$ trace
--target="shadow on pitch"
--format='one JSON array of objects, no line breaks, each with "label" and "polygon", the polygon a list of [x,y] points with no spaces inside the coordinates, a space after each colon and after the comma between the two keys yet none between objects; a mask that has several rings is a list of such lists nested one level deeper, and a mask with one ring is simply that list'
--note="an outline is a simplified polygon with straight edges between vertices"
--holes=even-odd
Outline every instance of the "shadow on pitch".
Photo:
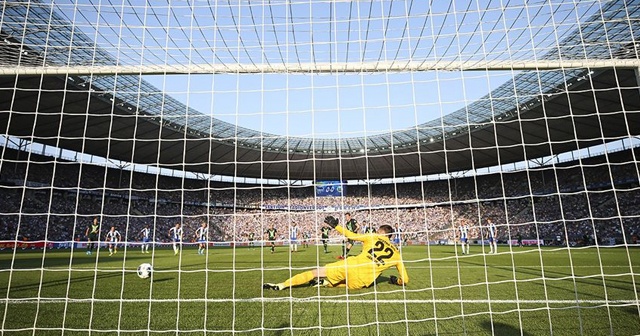
[{"label": "shadow on pitch", "polygon": [[152,281],[154,282],[152,283],[160,283],[174,280],[175,279],[174,277],[170,277],[156,278],[154,277]]},{"label": "shadow on pitch", "polygon": [[[544,273],[545,277],[552,279],[557,278],[562,278],[562,277],[570,279],[577,284],[594,286],[602,285],[602,277],[592,278],[581,278],[577,277],[573,278],[573,274],[569,272],[556,271],[545,268]],[[627,281],[615,279],[611,277],[606,277],[606,287],[623,290],[630,290],[630,285]],[[534,270],[526,267],[517,268],[518,273],[528,274],[533,276],[542,277],[542,270]],[[567,288],[554,285],[552,281],[547,281],[545,286],[567,291]],[[492,265],[488,268],[493,268],[511,271],[513,268],[506,266],[496,266]],[[487,266],[485,264],[466,261],[460,263],[468,264],[476,266]],[[578,294],[590,295],[593,293],[579,291]]]},{"label": "shadow on pitch", "polygon": [[277,328],[279,329],[274,331],[273,335],[290,335],[291,331],[288,329],[290,329],[290,325],[287,323],[282,323],[284,324],[280,324]]},{"label": "shadow on pitch", "polygon": [[490,333],[494,335],[515,335],[530,336],[534,334],[532,334],[510,325],[504,323],[498,322],[492,322],[487,320],[481,323],[481,327]]},{"label": "shadow on pitch", "polygon": [[622,307],[622,311],[633,316],[638,317],[640,314],[640,308],[636,306],[633,306],[629,307]]},{"label": "shadow on pitch", "polygon": [[[69,282],[73,283],[88,282],[93,282],[98,279],[105,279],[115,277],[120,277],[124,275],[121,273],[94,273],[84,276],[73,276],[70,278],[61,279],[57,280],[48,280],[44,282],[40,283],[40,282],[28,284],[21,284],[17,285],[12,283],[10,287],[10,291],[21,290],[37,290],[40,288],[44,288],[60,286],[66,286]],[[7,287],[2,287],[1,289],[7,290]],[[40,280],[39,276],[37,280]]]}]

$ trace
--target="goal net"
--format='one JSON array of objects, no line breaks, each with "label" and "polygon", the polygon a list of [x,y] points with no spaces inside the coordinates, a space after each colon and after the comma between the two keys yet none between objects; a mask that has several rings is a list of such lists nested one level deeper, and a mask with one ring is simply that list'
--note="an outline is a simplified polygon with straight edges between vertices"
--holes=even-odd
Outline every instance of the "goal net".
[{"label": "goal net", "polygon": [[[544,1],[429,1],[357,0],[185,1],[125,1],[16,0],[0,2],[0,332],[13,335],[158,334],[336,335],[445,334],[640,334],[639,272],[640,180],[640,2],[628,0]],[[354,231],[355,236],[324,224],[327,215]],[[394,231],[387,239],[378,228],[388,224]]]}]

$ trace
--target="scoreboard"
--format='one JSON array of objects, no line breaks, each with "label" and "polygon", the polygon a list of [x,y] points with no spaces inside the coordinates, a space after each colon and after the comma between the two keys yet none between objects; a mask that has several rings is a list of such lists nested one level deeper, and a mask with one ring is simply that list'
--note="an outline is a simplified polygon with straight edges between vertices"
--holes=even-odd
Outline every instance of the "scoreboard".
[{"label": "scoreboard", "polygon": [[346,196],[346,184],[342,181],[316,181],[316,197],[333,196]]}]

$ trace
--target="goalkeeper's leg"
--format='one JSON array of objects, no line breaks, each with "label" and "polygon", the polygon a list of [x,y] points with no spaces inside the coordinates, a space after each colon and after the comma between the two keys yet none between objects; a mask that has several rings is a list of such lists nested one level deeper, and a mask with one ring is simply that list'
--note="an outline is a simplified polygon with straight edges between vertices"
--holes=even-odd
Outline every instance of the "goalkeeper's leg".
[{"label": "goalkeeper's leg", "polygon": [[281,283],[273,284],[267,283],[263,285],[263,288],[267,289],[282,290],[290,287],[303,285],[308,283],[312,280],[318,277],[326,277],[326,270],[323,266],[319,268],[315,269],[298,274],[287,280]]},{"label": "goalkeeper's leg", "polygon": [[294,286],[297,286],[309,283],[311,280],[315,278],[314,273],[313,271],[307,271],[296,275],[282,283],[282,288],[286,288]]}]

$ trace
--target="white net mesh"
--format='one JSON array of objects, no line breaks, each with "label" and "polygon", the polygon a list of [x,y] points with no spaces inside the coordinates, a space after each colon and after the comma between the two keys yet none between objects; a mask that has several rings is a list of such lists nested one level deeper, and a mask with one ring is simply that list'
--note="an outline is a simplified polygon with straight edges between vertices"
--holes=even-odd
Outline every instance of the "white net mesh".
[{"label": "white net mesh", "polygon": [[[640,256],[636,250],[640,213],[638,150],[640,127],[640,1],[609,1],[299,1],[81,2],[77,1],[0,1],[0,289],[1,332],[11,334],[147,333],[260,334],[636,334],[640,332],[640,306],[636,285]],[[391,276],[403,276],[392,267],[365,289],[311,287],[306,284],[338,256],[361,254],[368,246],[357,243],[347,252],[344,237],[333,230],[323,239],[323,218],[333,214],[345,225],[348,211],[359,224],[359,234],[387,223],[397,231],[390,241],[400,250],[408,275],[406,287],[387,283]],[[274,292],[263,282],[279,288],[289,277],[295,286]],[[112,241],[110,227],[119,232]]]}]

